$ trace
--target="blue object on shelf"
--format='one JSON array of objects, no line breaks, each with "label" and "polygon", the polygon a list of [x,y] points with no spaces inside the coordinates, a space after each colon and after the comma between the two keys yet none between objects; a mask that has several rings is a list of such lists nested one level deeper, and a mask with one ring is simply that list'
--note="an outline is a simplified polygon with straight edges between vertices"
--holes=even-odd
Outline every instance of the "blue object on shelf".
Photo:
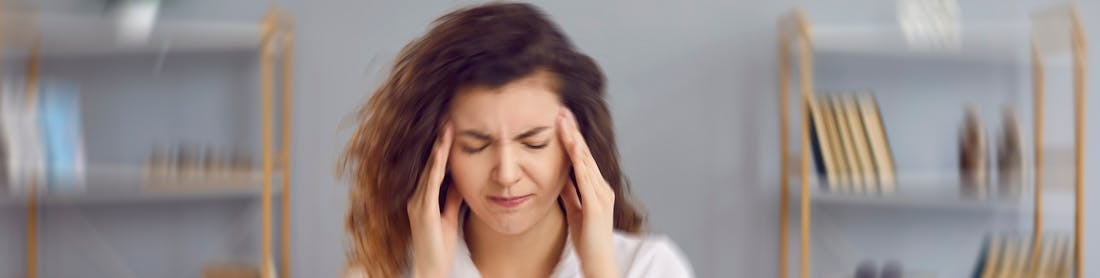
[{"label": "blue object on shelf", "polygon": [[39,102],[41,131],[45,149],[47,180],[47,190],[56,192],[82,191],[85,169],[85,161],[83,143],[83,136],[80,111],[80,100],[79,91],[76,86],[56,81],[48,81],[42,83]]}]

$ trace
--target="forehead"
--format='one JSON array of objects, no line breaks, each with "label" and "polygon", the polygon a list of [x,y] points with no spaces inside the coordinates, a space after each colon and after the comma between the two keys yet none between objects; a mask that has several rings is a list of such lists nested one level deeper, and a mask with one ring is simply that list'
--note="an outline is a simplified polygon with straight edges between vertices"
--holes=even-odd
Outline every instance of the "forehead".
[{"label": "forehead", "polygon": [[471,86],[460,88],[451,104],[451,119],[459,129],[477,129],[487,132],[509,132],[539,126],[552,125],[560,105],[558,95],[554,89],[554,81],[551,74],[543,72],[537,72],[495,88],[480,86]]}]

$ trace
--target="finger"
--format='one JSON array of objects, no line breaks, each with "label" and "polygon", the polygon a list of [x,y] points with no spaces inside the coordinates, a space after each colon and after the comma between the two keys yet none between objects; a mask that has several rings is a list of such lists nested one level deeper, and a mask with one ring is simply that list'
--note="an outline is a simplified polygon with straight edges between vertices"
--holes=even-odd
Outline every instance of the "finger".
[{"label": "finger", "polygon": [[423,201],[428,190],[427,182],[433,159],[430,158],[417,177],[413,194],[407,203],[407,209],[410,214],[419,209],[424,202]]},{"label": "finger", "polygon": [[575,183],[571,180],[568,180],[562,190],[561,195],[567,211],[567,213],[575,212],[581,210],[582,204],[577,192]]},{"label": "finger", "polygon": [[580,188],[576,195],[579,199],[578,201],[582,203],[592,196],[585,188],[590,184],[590,172],[588,164],[582,161],[582,157],[586,155],[582,145],[583,139],[576,137],[575,126],[569,123],[571,120],[568,115],[568,110],[562,107],[562,113],[559,117],[558,126],[559,134],[563,143],[563,147],[570,159],[576,183]]},{"label": "finger", "polygon": [[449,122],[444,124],[442,131],[433,147],[432,154],[430,159],[429,172],[426,186],[427,190],[423,200],[427,204],[436,204],[437,209],[441,185],[446,173],[446,168],[453,137],[452,125]]},{"label": "finger", "polygon": [[572,127],[567,130],[573,130],[574,138],[577,142],[577,148],[578,157],[586,170],[583,175],[586,182],[583,187],[593,188],[600,198],[605,200],[614,198],[614,192],[604,178],[593,155],[584,138],[580,130],[578,122],[574,115],[571,111],[567,110],[564,112],[569,120],[567,121]]},{"label": "finger", "polygon": [[580,173],[586,170],[586,165],[580,160],[583,151],[579,145],[581,140],[578,140],[573,130],[575,129],[574,125],[570,124],[570,119],[568,115],[568,109],[563,107],[558,118],[558,130],[559,138],[566,153],[569,157],[570,161],[574,168],[574,172]]},{"label": "finger", "polygon": [[579,123],[574,114],[570,110],[566,109],[565,114],[567,118],[567,122],[571,127],[566,129],[572,131],[572,137],[576,142],[579,156],[578,159],[588,168],[598,172],[599,170],[589,147],[586,142],[582,133],[579,127]]},{"label": "finger", "polygon": [[443,216],[443,220],[447,223],[451,223],[453,224],[458,222],[458,216],[460,208],[462,201],[462,197],[454,185],[448,187],[446,194],[446,198],[444,206]]},{"label": "finger", "polygon": [[577,181],[579,194],[582,204],[587,202],[593,198],[598,198],[596,186],[604,184],[602,176],[599,171],[579,129],[576,120],[571,111],[567,109],[563,108],[564,119],[561,121],[566,134],[562,137],[567,137],[568,143],[566,147],[573,163],[574,169],[574,175]]}]

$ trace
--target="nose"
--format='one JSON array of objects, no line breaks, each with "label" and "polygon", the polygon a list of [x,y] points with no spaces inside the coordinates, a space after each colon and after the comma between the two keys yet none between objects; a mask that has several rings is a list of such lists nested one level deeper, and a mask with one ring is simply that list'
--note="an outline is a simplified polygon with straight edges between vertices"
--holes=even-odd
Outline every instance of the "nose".
[{"label": "nose", "polygon": [[514,150],[507,146],[499,148],[497,156],[498,162],[492,175],[494,182],[507,187],[515,184],[520,181],[522,176],[521,171],[522,171]]}]

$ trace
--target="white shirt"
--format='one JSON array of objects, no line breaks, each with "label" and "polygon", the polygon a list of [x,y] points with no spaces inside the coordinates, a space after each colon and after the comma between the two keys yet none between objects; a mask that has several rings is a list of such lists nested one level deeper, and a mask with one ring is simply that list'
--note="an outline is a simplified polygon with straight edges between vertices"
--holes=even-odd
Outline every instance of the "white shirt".
[{"label": "white shirt", "polygon": [[[618,269],[622,277],[658,277],[663,278],[694,277],[693,271],[690,264],[676,245],[664,236],[656,235],[634,236],[616,231],[613,237],[618,264]],[[469,251],[461,235],[456,244],[456,252],[452,266],[451,277],[482,277],[471,259]],[[559,278],[583,277],[579,259],[575,253],[571,241],[567,239],[561,258],[550,277]]]}]

